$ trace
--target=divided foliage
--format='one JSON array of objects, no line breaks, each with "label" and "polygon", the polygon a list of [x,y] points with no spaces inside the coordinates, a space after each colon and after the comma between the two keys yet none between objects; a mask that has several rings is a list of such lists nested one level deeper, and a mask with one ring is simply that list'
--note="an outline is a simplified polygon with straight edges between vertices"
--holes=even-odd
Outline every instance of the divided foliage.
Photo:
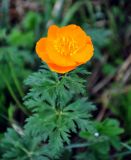
[{"label": "divided foliage", "polygon": [[17,133],[16,131],[12,129],[8,129],[7,133],[5,133],[5,137],[2,141],[1,147],[3,152],[3,160],[36,160],[49,160],[48,156],[45,154],[44,149],[44,145],[41,145],[41,139],[37,137],[31,137],[31,135],[26,135]]},{"label": "divided foliage", "polygon": [[88,145],[87,146],[88,148],[89,149],[84,152],[77,155],[76,158],[78,160],[108,160],[113,159],[109,156],[110,148],[111,147],[115,148],[113,149],[119,151],[120,151],[122,147],[121,142],[119,138],[119,136],[122,132],[123,134],[123,129],[118,126],[120,125],[119,122],[117,120],[109,118],[108,118],[101,122],[96,121],[94,124],[94,125],[97,130],[97,134],[96,132],[94,136],[93,135],[86,131],[80,133],[80,136],[88,141]]},{"label": "divided foliage", "polygon": [[[60,75],[50,71],[48,69],[44,64],[39,71],[31,75],[24,83],[30,86],[29,92],[25,98],[24,97],[25,102],[24,103],[27,108],[32,112],[32,116],[27,118],[23,133],[21,136],[13,130],[9,129],[4,138],[1,146],[4,150],[3,159],[10,159],[14,156],[13,158],[17,158],[21,160],[32,158],[36,157],[36,159],[40,159],[40,157],[37,158],[37,147],[42,149],[42,153],[38,156],[45,155],[55,158],[63,151],[65,145],[70,144],[70,137],[72,132],[76,133],[80,131],[87,131],[92,134],[96,132],[94,126],[93,128],[93,123],[90,119],[91,115],[90,112],[96,108],[91,104],[93,103],[88,102],[87,98],[82,97],[85,93],[85,83],[86,81],[80,78],[79,74],[84,74],[86,70],[80,69],[73,71],[67,75]],[[34,149],[28,148],[31,144],[35,144]],[[8,150],[9,147],[6,148],[6,146],[11,146],[12,150]],[[21,152],[25,152],[22,157]],[[10,142],[8,138],[12,138]],[[78,94],[81,98],[78,99]],[[17,141],[17,144],[13,143]],[[5,146],[5,141],[7,143]],[[20,145],[22,147],[17,147]]]},{"label": "divided foliage", "polygon": [[33,136],[38,136],[42,137],[44,141],[48,141],[53,154],[54,151],[54,156],[63,146],[65,141],[68,145],[70,142],[69,138],[71,132],[77,132],[77,129],[84,130],[86,129],[92,132],[94,131],[91,123],[89,120],[90,116],[89,112],[95,108],[92,104],[88,102],[86,98],[77,99],[77,94],[84,93],[85,89],[85,84],[84,86],[85,81],[81,78],[74,72],[72,72],[68,75],[64,75],[62,76],[55,73],[51,72],[43,65],[44,69],[39,70],[39,72],[35,73],[24,82],[32,87],[29,92],[25,98],[25,105],[34,113],[31,117],[27,119],[27,123],[25,126],[25,130]]}]

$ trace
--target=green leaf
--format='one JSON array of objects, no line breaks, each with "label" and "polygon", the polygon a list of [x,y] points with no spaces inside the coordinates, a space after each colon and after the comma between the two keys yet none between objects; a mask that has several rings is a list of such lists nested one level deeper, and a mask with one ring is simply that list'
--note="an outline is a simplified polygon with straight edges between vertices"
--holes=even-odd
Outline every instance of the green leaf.
[{"label": "green leaf", "polygon": [[[31,117],[27,119],[27,124],[25,125],[25,129],[28,134],[33,136],[36,137],[42,137],[42,139],[46,142],[49,138],[49,148],[50,146],[53,148],[52,151],[53,154],[59,153],[60,149],[62,149],[65,142],[69,145],[70,141],[69,136],[71,132],[76,132],[78,127],[81,130],[87,130],[91,133],[94,133],[95,131],[90,120],[89,121],[90,116],[90,112],[95,108],[92,104],[87,101],[88,100],[84,98],[79,100],[75,102],[61,108],[62,109],[52,106],[51,105],[51,104],[43,102],[36,107],[39,109],[34,110],[35,114]],[[54,138],[54,134],[55,136],[55,141]]]},{"label": "green leaf", "polygon": [[[50,72],[50,70],[46,67],[43,65],[39,72],[33,73],[25,82],[25,84],[31,87],[30,91],[24,99],[25,99],[25,105],[30,108],[31,108],[30,102],[33,101],[37,101],[38,98],[41,101],[46,100],[50,102],[51,104],[51,99],[57,99],[57,105],[62,106],[66,105],[74,96],[76,94],[81,94],[85,93],[85,85],[83,85],[87,82],[81,78],[74,72],[69,73],[69,75],[64,75],[62,76],[54,72]],[[54,105],[56,105],[55,103]]]},{"label": "green leaf", "polygon": [[44,147],[40,147],[41,142],[41,138],[37,137],[33,137],[30,135],[24,135],[26,134],[20,135],[12,129],[8,129],[6,135],[5,133],[5,137],[2,140],[0,145],[0,149],[2,152],[2,160],[13,160],[11,159],[20,160],[26,160],[30,159],[34,160],[42,158],[44,160],[49,160],[49,156],[43,148]]},{"label": "green leaf", "polygon": [[105,120],[104,120],[102,124],[103,126],[100,127],[100,132],[108,136],[116,136],[123,133],[125,131],[123,129],[119,127],[119,122],[117,120],[113,119],[107,119]]},{"label": "green leaf", "polygon": [[116,69],[112,64],[106,63],[107,64],[103,65],[102,69],[103,73],[107,75],[111,74],[115,74],[113,73],[117,70]]},{"label": "green leaf", "polygon": [[41,23],[42,19],[42,16],[41,18],[40,14],[37,13],[32,11],[29,11],[24,18],[22,22],[23,27],[28,30],[33,30]]},{"label": "green leaf", "polygon": [[8,37],[8,43],[13,46],[20,47],[26,47],[31,48],[33,46],[34,40],[34,33],[32,31],[26,32],[23,34],[18,28],[14,28]]}]

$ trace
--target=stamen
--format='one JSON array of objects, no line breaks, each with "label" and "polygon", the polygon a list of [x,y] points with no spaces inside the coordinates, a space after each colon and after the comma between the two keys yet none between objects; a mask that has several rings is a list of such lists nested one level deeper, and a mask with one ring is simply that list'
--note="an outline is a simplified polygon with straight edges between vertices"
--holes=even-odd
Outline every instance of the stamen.
[{"label": "stamen", "polygon": [[70,37],[62,37],[60,38],[56,40],[55,39],[54,46],[55,48],[58,53],[64,56],[69,56],[70,54],[70,56],[74,54],[78,51],[79,48],[77,42],[73,39]]}]

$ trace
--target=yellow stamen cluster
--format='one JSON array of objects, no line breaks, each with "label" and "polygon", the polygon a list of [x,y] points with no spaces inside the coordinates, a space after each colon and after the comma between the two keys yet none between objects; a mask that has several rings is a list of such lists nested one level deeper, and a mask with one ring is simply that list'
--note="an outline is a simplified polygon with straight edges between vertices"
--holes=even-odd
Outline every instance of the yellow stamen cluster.
[{"label": "yellow stamen cluster", "polygon": [[56,40],[55,39],[54,46],[57,52],[63,56],[69,56],[70,54],[70,56],[74,54],[78,51],[78,47],[79,48],[77,43],[73,38],[69,37],[62,37],[60,38]]}]

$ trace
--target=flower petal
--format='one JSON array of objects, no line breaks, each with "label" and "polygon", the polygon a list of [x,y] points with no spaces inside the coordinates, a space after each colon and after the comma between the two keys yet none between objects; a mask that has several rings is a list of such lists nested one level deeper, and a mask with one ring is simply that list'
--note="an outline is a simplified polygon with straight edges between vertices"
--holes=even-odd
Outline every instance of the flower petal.
[{"label": "flower petal", "polygon": [[60,28],[55,25],[51,25],[48,30],[48,38],[56,38],[57,35]]},{"label": "flower petal", "polygon": [[64,66],[59,66],[55,64],[48,63],[49,68],[53,71],[59,73],[65,73],[70,71],[76,68],[76,66],[70,66],[62,67]]},{"label": "flower petal", "polygon": [[64,56],[56,51],[54,47],[54,41],[48,40],[47,41],[47,50],[49,58],[53,63],[61,66],[75,66],[76,65],[75,61],[74,61],[69,57],[71,56]]},{"label": "flower petal", "polygon": [[47,53],[46,48],[46,46],[47,38],[42,38],[37,42],[36,47],[36,51],[38,55],[42,60],[46,62],[50,62],[50,60]]},{"label": "flower petal", "polygon": [[69,36],[73,38],[71,39],[74,39],[77,43],[78,46],[84,46],[84,45],[86,42],[87,35],[86,34],[82,29],[82,28],[76,25],[72,24],[61,28],[60,31],[60,33],[64,36]]},{"label": "flower petal", "polygon": [[71,56],[74,61],[78,63],[84,63],[90,60],[93,55],[93,51],[94,51],[93,45],[90,38],[88,37],[87,36],[88,39],[87,44],[79,50],[77,50],[79,51]]}]

